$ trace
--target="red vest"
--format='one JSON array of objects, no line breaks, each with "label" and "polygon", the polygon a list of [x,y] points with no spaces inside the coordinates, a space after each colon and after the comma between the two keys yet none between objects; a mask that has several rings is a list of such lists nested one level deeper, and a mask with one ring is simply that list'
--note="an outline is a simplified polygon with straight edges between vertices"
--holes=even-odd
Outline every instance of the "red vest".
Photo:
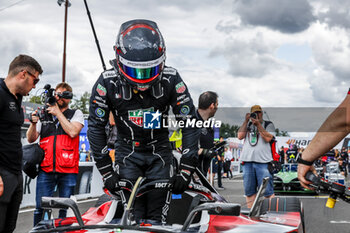
[{"label": "red vest", "polygon": [[[41,164],[41,169],[46,172],[73,173],[78,173],[79,169],[79,136],[72,138],[68,135],[65,132],[61,126],[58,122],[58,118],[54,121],[50,120],[43,120],[40,135],[40,146],[45,152],[45,156]],[[74,114],[76,110],[66,109],[63,113],[66,118],[70,121]]]}]

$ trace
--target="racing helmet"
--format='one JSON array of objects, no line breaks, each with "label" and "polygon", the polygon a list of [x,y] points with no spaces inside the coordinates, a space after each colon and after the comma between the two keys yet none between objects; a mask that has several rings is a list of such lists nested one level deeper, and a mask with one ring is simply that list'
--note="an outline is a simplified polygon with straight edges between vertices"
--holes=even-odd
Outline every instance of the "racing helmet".
[{"label": "racing helmet", "polygon": [[298,150],[298,146],[295,144],[290,144],[289,147],[290,150]]},{"label": "racing helmet", "polygon": [[121,25],[120,30],[117,36],[116,43],[114,47],[117,62],[118,70],[123,79],[125,79],[132,88],[142,91],[146,90],[159,81],[161,78],[166,56],[165,55],[165,46],[163,38],[155,22],[141,19],[138,19],[125,22]]}]

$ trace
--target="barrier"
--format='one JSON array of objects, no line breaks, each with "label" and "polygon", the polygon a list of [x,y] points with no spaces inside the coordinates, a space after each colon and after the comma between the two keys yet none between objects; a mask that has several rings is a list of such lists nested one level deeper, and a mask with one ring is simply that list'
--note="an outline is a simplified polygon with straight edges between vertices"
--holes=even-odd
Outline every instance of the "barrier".
[{"label": "barrier", "polygon": [[[92,198],[101,196],[104,192],[103,191],[103,186],[102,177],[93,162],[79,162],[79,171],[77,179],[77,183],[74,191],[74,195],[77,200]],[[36,186],[36,179],[30,179],[27,175],[23,173],[23,182],[24,180],[23,189],[23,199],[20,208],[31,207],[35,206]],[[56,192],[55,196],[58,196]]]}]

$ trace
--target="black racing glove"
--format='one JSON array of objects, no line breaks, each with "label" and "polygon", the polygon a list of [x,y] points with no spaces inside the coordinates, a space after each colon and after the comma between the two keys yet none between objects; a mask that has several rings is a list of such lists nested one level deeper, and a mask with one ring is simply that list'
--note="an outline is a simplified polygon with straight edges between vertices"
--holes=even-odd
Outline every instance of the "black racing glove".
[{"label": "black racing glove", "polygon": [[175,194],[180,194],[184,192],[188,187],[189,184],[191,180],[191,176],[193,172],[196,168],[197,159],[195,158],[188,157],[184,155],[183,154],[180,161],[179,172],[180,173],[172,177],[172,192]]},{"label": "black racing glove", "polygon": [[113,170],[111,158],[107,155],[102,158],[97,160],[96,161],[96,165],[99,171],[103,178],[104,186],[110,193],[115,194],[119,191],[120,191],[120,187],[118,183],[119,181],[119,174]]},{"label": "black racing glove", "polygon": [[105,188],[111,193],[116,195],[119,190],[120,192],[120,187],[118,183],[119,181],[119,174],[116,173],[118,172],[113,172],[111,176],[110,176],[106,179],[104,179],[104,188]]},{"label": "black racing glove", "polygon": [[189,184],[191,180],[191,171],[183,169],[181,170],[180,170],[179,174],[176,175],[172,177],[172,193],[177,194],[181,194],[187,189]]}]

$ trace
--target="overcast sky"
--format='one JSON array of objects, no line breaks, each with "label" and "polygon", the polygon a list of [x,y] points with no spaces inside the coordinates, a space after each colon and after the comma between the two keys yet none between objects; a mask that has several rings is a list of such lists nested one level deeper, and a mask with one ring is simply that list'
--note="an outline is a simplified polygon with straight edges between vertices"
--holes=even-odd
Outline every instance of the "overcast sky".
[{"label": "overcast sky", "polygon": [[[350,67],[350,0],[234,0],[175,0],[171,1],[157,0],[88,0],[89,6],[107,67],[110,68],[108,61],[114,58],[113,46],[120,24],[128,20],[139,18],[151,19],[157,23],[164,37],[167,49],[167,65],[176,68],[186,83],[196,104],[200,93],[207,90],[214,90],[220,95],[219,104],[226,107],[246,107],[256,104],[266,107],[328,107],[337,106],[345,96],[349,87]],[[9,64],[14,57],[21,53],[35,57],[45,70],[37,87],[31,92],[34,93],[47,82],[54,86],[61,81],[64,19],[64,6],[59,7],[56,0],[0,0],[0,77],[6,77]],[[67,63],[66,77],[78,97],[85,91],[89,91],[101,72],[102,68],[84,5],[83,0],[71,0],[72,5],[68,12]]]}]

